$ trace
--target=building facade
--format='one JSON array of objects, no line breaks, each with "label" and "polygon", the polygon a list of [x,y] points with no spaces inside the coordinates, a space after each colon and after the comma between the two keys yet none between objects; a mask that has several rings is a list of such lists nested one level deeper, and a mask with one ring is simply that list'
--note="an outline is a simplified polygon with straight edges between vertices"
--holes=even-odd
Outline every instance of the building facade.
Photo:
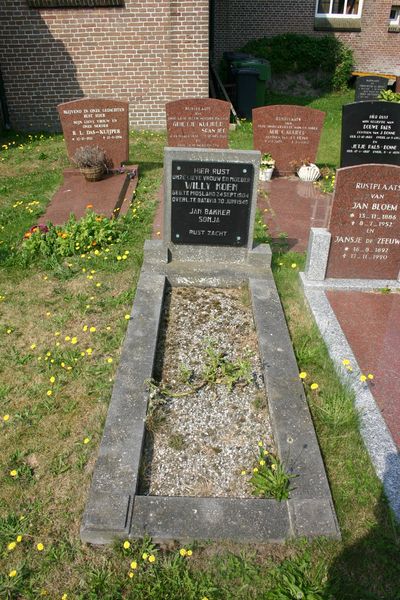
[{"label": "building facade", "polygon": [[209,57],[218,62],[224,51],[237,49],[251,39],[288,32],[338,36],[355,50],[355,68],[359,70],[400,75],[400,0],[195,0],[64,0],[0,0],[0,67],[3,83],[0,93],[13,128],[27,131],[60,129],[56,104],[83,97],[109,97],[130,102],[130,126],[142,128],[165,128],[165,102],[186,97],[208,97],[208,79]]}]

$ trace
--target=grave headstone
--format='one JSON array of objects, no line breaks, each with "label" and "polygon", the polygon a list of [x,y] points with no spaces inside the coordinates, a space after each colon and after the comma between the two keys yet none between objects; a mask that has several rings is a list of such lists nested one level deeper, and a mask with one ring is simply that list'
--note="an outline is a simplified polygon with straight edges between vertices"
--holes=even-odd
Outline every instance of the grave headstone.
[{"label": "grave headstone", "polygon": [[229,151],[200,149],[196,150],[166,148],[165,154],[165,226],[164,239],[175,244],[245,247],[251,248],[256,203],[258,170],[260,156],[259,152],[249,151]]},{"label": "grave headstone", "polygon": [[228,148],[228,138],[230,119],[230,105],[228,102],[216,99],[182,99],[166,103],[166,109],[168,146],[173,147],[192,147],[219,148],[221,149]]},{"label": "grave headstone", "polygon": [[375,102],[364,102],[354,103],[343,106],[341,154],[341,166],[344,167],[369,163],[400,165],[400,103],[377,101]]},{"label": "grave headstone", "polygon": [[355,94],[355,102],[375,100],[379,97],[380,92],[387,89],[388,81],[387,77],[375,76],[359,76],[356,81]]},{"label": "grave headstone", "polygon": [[84,146],[99,146],[105,151],[114,168],[120,167],[121,163],[128,160],[129,156],[128,144],[129,140],[129,106],[127,102],[110,99],[83,99],[67,102],[57,106],[69,157],[72,158],[77,148]]},{"label": "grave headstone", "polygon": [[335,190],[329,227],[331,239],[326,276],[332,278],[385,279],[397,279],[400,268],[400,167],[396,166],[371,164],[339,169],[337,173]]},{"label": "grave headstone", "polygon": [[293,173],[296,169],[290,164],[294,161],[299,162],[303,159],[307,159],[311,162],[315,162],[318,147],[325,116],[324,112],[306,107],[291,105],[273,105],[253,109],[253,126],[254,148],[260,150],[262,154],[269,152],[275,160],[277,173],[283,175]]}]

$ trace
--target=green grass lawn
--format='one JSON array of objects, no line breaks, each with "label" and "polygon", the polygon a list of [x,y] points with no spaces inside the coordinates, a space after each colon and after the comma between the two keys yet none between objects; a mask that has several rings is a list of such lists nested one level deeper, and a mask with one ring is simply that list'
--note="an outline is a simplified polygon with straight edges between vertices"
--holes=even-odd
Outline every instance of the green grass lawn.
[{"label": "green grass lawn", "polygon": [[[130,159],[140,165],[140,180],[132,210],[123,219],[119,238],[106,245],[81,244],[71,256],[43,256],[33,260],[21,251],[24,233],[37,222],[61,180],[63,170],[68,164],[62,136],[26,136],[9,133],[0,144],[0,409],[2,485],[0,491],[0,598],[103,599],[169,599],[174,600],[285,599],[400,599],[399,534],[360,437],[351,395],[340,383],[303,299],[297,276],[305,257],[297,254],[275,254],[273,267],[300,369],[308,373],[304,383],[329,478],[343,539],[339,542],[321,539],[266,546],[196,543],[181,552],[179,544],[160,549],[147,538],[124,548],[120,541],[112,547],[93,547],[80,543],[79,526],[107,410],[112,387],[141,264],[144,239],[149,238],[162,172],[164,133],[132,132],[130,138]],[[306,103],[328,112],[317,163],[333,166],[338,164],[341,104],[352,99],[348,94],[326,96]],[[251,125],[245,123],[230,135],[232,148],[251,148]],[[310,381],[318,382],[318,390],[310,390]]]}]

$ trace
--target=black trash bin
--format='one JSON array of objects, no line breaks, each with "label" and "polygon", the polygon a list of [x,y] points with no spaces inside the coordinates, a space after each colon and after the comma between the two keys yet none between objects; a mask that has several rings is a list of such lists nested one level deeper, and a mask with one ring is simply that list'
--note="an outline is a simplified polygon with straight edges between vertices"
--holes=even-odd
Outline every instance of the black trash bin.
[{"label": "black trash bin", "polygon": [[240,68],[236,69],[233,69],[233,73],[236,79],[236,109],[240,117],[248,120],[252,120],[252,109],[257,106],[257,90],[259,75],[258,69],[250,68]]}]

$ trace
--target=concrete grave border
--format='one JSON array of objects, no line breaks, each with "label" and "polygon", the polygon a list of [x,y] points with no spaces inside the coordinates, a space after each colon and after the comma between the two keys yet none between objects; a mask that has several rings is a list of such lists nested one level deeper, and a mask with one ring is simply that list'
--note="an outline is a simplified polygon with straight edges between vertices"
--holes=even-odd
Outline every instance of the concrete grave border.
[{"label": "concrete grave border", "polygon": [[[259,543],[280,542],[292,537],[329,536],[339,540],[340,535],[329,486],[312,421],[309,411],[281,305],[270,267],[271,252],[268,246],[260,246],[249,252],[246,263],[213,263],[199,258],[190,262],[168,261],[169,250],[160,241],[146,241],[144,261],[129,322],[101,443],[81,527],[81,540],[95,544],[111,543],[115,538],[138,538],[148,534],[156,542],[172,540],[228,540]],[[265,499],[212,498],[141,496],[137,494],[141,454],[144,441],[148,394],[146,382],[152,375],[164,292],[167,281],[172,285],[219,286],[249,285],[273,430],[279,454],[283,459],[287,458],[298,476],[294,481],[295,488],[290,500],[281,502]]]}]

